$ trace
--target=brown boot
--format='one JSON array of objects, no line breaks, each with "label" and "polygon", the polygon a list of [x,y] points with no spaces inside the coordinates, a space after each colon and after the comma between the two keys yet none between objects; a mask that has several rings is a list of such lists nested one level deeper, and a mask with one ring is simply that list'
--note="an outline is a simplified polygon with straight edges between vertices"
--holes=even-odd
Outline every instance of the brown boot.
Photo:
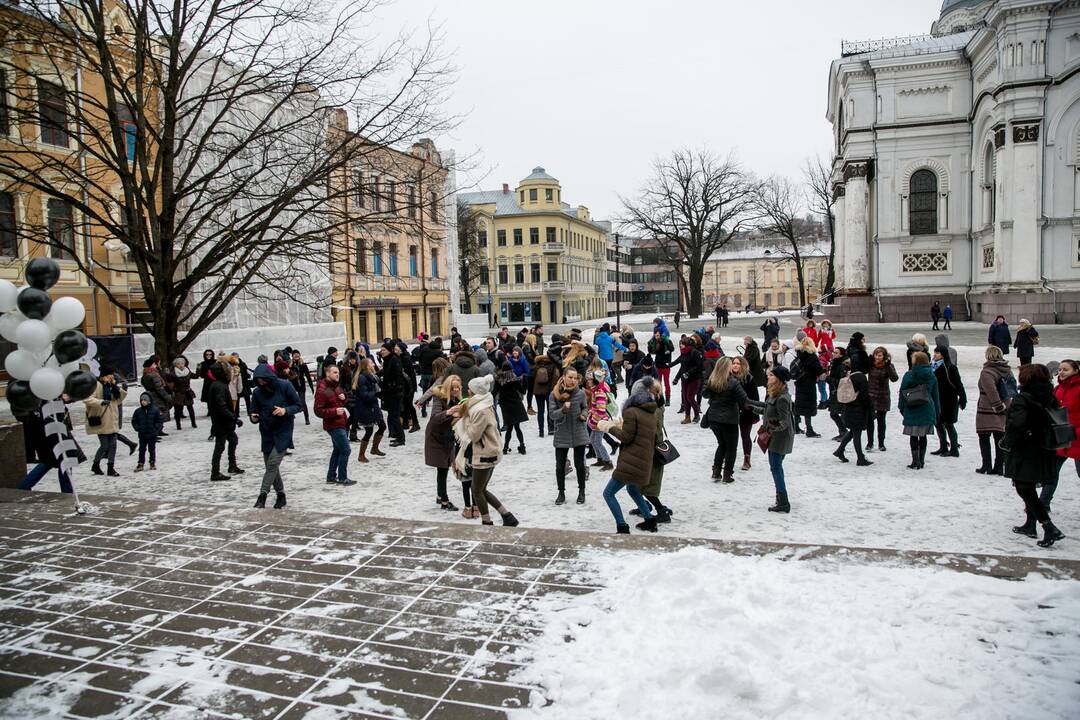
[{"label": "brown boot", "polygon": [[751,469],[751,456],[748,454],[744,454],[744,461],[741,469],[744,471],[747,471]]},{"label": "brown boot", "polygon": [[369,444],[369,440],[362,440],[360,446],[358,458],[358,462],[365,463],[369,462],[366,453]]},{"label": "brown boot", "polygon": [[378,448],[384,435],[384,431],[378,431],[372,439],[371,454],[375,456],[384,456],[387,455]]},{"label": "brown boot", "polygon": [[681,424],[690,424],[692,421],[689,413],[685,414],[684,418],[681,422]]}]

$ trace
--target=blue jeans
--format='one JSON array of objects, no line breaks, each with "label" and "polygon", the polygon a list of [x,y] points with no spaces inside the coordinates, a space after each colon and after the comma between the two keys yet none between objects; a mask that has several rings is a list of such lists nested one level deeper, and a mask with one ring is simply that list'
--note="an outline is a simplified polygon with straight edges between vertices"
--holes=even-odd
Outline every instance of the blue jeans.
[{"label": "blue jeans", "polygon": [[595,429],[590,431],[590,440],[596,454],[597,460],[606,463],[610,463],[610,456],[604,444],[604,433]]},{"label": "blue jeans", "polygon": [[642,495],[636,486],[622,483],[611,478],[603,492],[603,497],[618,526],[626,524],[621,508],[615,497],[616,493],[624,487],[641,512],[644,519],[652,518],[651,506]]},{"label": "blue jeans", "polygon": [[347,428],[336,428],[328,432],[333,444],[333,450],[330,458],[326,477],[327,481],[335,481],[335,475],[338,482],[347,480],[347,472],[350,450]]},{"label": "blue jeans", "polygon": [[[31,490],[48,472],[51,468],[47,464],[39,463],[31,470],[27,474],[19,484],[17,489],[24,490]],[[67,474],[59,471],[60,492],[71,494],[73,490],[70,480]]]},{"label": "blue jeans", "polygon": [[817,380],[817,386],[821,402],[828,402],[828,395],[827,384],[825,380]]},{"label": "blue jeans", "polygon": [[771,451],[767,452],[770,470],[772,474],[776,492],[781,493],[786,493],[785,476],[783,466],[785,455]]}]

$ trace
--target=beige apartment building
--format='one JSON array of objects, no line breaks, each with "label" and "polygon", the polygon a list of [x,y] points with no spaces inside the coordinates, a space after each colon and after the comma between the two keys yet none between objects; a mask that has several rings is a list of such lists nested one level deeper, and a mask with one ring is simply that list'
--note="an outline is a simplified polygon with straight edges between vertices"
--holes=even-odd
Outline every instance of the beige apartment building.
[{"label": "beige apartment building", "polygon": [[481,312],[497,316],[499,324],[560,323],[587,320],[607,316],[607,250],[610,225],[592,220],[586,206],[572,207],[562,199],[560,182],[538,167],[512,190],[505,183],[501,190],[462,193],[457,197],[477,213],[478,241],[485,258],[477,297]]},{"label": "beige apartment building", "polygon": [[[760,237],[745,236],[735,239],[707,261],[702,284],[703,308],[708,312],[717,306],[726,304],[731,311],[742,310],[748,306],[757,310],[787,310],[800,308],[798,275],[795,261],[777,251],[777,244]],[[828,243],[814,243],[801,249],[808,303],[816,302],[822,295],[827,272],[828,256]]]}]

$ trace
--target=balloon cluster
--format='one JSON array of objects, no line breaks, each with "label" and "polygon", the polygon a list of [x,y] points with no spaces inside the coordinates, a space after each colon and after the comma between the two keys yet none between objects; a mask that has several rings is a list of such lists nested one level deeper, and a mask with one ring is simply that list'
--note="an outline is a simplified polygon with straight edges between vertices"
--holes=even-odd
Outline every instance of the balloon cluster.
[{"label": "balloon cluster", "polygon": [[31,412],[38,409],[42,403],[54,400],[66,394],[70,400],[83,400],[93,393],[97,384],[96,376],[80,367],[90,348],[89,339],[78,329],[85,316],[84,306],[75,298],[63,297],[54,301],[47,292],[60,278],[60,266],[51,258],[41,257],[30,260],[25,269],[27,286],[19,288],[7,280],[0,280],[0,336],[18,345],[18,349],[8,354],[4,368],[12,378],[7,387],[7,399],[15,412]]}]

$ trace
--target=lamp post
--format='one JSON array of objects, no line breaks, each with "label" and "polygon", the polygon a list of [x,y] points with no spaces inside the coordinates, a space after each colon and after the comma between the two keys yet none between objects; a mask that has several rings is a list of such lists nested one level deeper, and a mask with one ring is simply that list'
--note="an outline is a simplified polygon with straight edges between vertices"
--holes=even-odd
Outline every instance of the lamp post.
[{"label": "lamp post", "polygon": [[616,280],[616,311],[617,327],[621,329],[621,276],[619,250],[619,233],[614,233],[615,243]]}]

